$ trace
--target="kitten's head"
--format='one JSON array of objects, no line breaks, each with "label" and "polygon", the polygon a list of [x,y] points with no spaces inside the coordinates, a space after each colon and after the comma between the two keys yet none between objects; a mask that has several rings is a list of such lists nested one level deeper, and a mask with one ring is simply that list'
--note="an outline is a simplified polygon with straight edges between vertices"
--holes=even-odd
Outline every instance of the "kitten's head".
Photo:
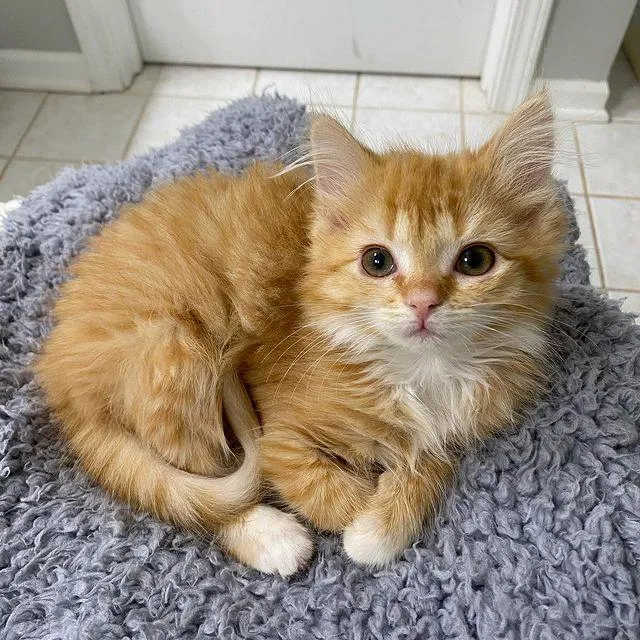
[{"label": "kitten's head", "polygon": [[553,301],[553,286],[563,248],[565,218],[550,171],[554,152],[553,118],[547,95],[539,94],[522,105],[484,147],[447,155],[427,155],[406,149],[378,155],[364,147],[334,120],[321,115],[312,122],[311,139],[316,194],[310,256],[302,290],[309,319],[335,342],[356,350],[397,350],[431,354],[453,359],[463,357],[490,358],[496,347],[540,347],[543,323]]}]

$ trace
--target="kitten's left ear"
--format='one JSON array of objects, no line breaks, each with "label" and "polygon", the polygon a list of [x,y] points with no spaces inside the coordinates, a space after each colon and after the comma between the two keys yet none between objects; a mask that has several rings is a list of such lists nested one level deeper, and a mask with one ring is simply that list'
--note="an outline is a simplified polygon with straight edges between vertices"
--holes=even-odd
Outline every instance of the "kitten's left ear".
[{"label": "kitten's left ear", "polygon": [[510,115],[503,126],[482,148],[481,152],[488,153],[494,172],[508,184],[510,188],[520,193],[528,193],[545,186],[550,180],[555,148],[554,119],[548,91],[542,91],[526,101]]},{"label": "kitten's left ear", "polygon": [[318,115],[313,118],[311,126],[310,140],[315,172],[315,178],[316,187],[321,195],[332,196],[341,196],[345,194],[349,186],[360,179],[373,157],[373,153],[364,147],[340,124],[332,117],[324,115]]}]

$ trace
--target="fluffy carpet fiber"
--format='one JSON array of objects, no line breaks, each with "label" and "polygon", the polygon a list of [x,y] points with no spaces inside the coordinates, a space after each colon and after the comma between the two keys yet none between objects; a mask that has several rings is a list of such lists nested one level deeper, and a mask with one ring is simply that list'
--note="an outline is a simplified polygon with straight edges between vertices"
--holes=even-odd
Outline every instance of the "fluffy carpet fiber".
[{"label": "fluffy carpet fiber", "polygon": [[[83,640],[242,638],[477,639],[604,639],[640,638],[640,326],[589,286],[587,268],[574,221],[551,339],[559,361],[545,397],[518,427],[465,459],[460,477],[439,519],[396,565],[371,573],[351,564],[341,552],[339,540],[321,536],[313,564],[291,580],[262,575],[231,560],[207,541],[184,534],[113,501],[74,468],[57,437],[28,367],[48,328],[48,312],[68,262],[125,202],[136,201],[155,183],[210,166],[237,172],[257,158],[276,158],[296,146],[308,123],[303,107],[282,98],[249,98],[217,112],[167,147],[113,166],[89,166],[65,172],[30,195],[19,209],[10,213],[0,238],[0,636],[4,640],[52,639]],[[572,204],[563,190],[568,216],[573,220]]]}]

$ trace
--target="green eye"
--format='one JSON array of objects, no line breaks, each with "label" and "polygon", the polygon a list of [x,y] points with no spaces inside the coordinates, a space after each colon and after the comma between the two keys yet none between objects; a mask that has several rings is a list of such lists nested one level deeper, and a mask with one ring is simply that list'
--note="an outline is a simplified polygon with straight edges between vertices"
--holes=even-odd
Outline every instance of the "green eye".
[{"label": "green eye", "polygon": [[390,275],[395,269],[395,265],[394,260],[390,252],[386,249],[382,247],[371,247],[364,251],[361,261],[363,268],[367,274],[373,277],[384,277]]},{"label": "green eye", "polygon": [[472,245],[463,249],[458,258],[455,267],[456,271],[468,276],[479,276],[488,272],[493,266],[495,262],[495,253],[489,248],[483,245]]}]

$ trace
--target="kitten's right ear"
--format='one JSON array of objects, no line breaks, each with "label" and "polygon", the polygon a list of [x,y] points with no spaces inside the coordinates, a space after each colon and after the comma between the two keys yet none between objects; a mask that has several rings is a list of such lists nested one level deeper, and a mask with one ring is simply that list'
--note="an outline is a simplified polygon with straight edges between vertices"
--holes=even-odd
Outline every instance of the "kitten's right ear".
[{"label": "kitten's right ear", "polygon": [[527,100],[509,116],[504,124],[494,136],[483,147],[484,151],[490,155],[497,177],[502,178],[512,191],[523,194],[536,190],[549,182],[553,163],[555,146],[554,125],[554,117],[548,92],[542,91]]},{"label": "kitten's right ear", "polygon": [[340,124],[332,117],[324,115],[318,115],[312,119],[310,137],[311,149],[315,171],[315,181],[318,192],[323,195],[338,197],[345,194],[349,186],[361,178],[367,166],[372,162],[373,153],[363,146]]}]

